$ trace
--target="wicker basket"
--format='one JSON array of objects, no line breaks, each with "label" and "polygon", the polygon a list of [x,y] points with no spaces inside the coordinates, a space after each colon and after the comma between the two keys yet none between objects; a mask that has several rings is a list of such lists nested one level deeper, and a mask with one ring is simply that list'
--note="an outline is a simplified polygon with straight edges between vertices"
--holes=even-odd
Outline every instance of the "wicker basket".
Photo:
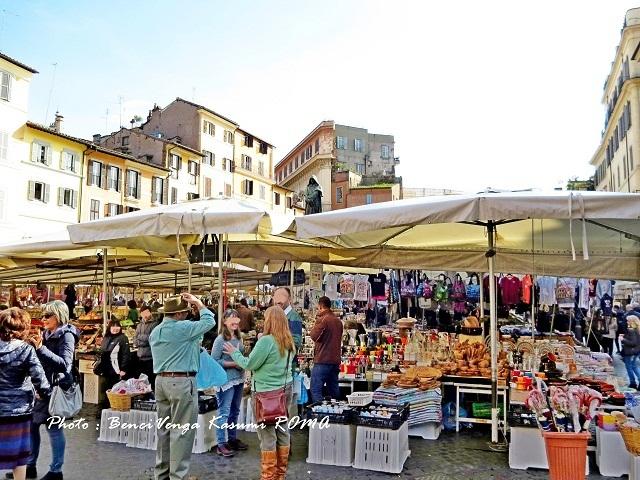
[{"label": "wicker basket", "polygon": [[128,394],[118,394],[113,392],[109,389],[106,393],[110,404],[111,410],[118,411],[127,411],[131,410],[133,396]]},{"label": "wicker basket", "polygon": [[626,448],[630,454],[636,456],[640,456],[640,428],[631,427],[623,425],[619,425],[618,428],[623,438]]}]

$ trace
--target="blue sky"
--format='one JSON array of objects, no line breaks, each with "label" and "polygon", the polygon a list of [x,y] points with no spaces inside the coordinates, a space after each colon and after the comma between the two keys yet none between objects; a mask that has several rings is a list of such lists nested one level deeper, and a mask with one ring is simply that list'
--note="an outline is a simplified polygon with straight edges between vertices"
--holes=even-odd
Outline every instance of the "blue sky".
[{"label": "blue sky", "polygon": [[39,70],[31,86],[30,119],[50,123],[57,108],[65,117],[64,132],[83,137],[118,129],[121,108],[124,125],[136,114],[144,117],[155,101],[162,107],[178,96],[202,103],[239,123],[242,127],[276,145],[278,160],[324,118],[393,135],[405,185],[474,191],[486,188],[553,188],[572,176],[585,176],[593,172],[588,163],[597,146],[603,124],[602,87],[615,52],[626,10],[636,5],[624,0],[601,2],[550,2],[477,1],[437,2],[400,0],[250,1],[144,1],[0,0],[0,50]]}]

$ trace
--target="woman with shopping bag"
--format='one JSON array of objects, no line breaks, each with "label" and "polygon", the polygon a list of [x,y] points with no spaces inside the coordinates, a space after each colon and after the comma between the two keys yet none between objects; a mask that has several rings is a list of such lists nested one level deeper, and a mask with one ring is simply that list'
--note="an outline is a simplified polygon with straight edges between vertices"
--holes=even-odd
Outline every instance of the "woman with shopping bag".
[{"label": "woman with shopping bag", "polygon": [[266,309],[263,335],[257,342],[249,357],[244,357],[238,349],[230,342],[225,343],[223,349],[240,367],[253,372],[253,389],[252,402],[256,423],[262,424],[265,428],[258,428],[257,433],[260,440],[261,456],[261,480],[284,480],[287,470],[290,445],[290,436],[287,423],[282,421],[276,428],[276,422],[287,417],[288,398],[292,395],[292,374],[291,363],[296,353],[293,340],[284,311],[277,306]]}]

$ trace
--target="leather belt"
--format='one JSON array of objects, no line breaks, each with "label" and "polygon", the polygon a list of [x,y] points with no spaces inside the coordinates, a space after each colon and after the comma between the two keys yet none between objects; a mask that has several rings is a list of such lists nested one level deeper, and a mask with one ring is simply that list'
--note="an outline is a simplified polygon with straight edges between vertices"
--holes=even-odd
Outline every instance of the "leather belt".
[{"label": "leather belt", "polygon": [[163,377],[194,377],[196,376],[196,372],[161,372],[157,375],[159,375]]}]

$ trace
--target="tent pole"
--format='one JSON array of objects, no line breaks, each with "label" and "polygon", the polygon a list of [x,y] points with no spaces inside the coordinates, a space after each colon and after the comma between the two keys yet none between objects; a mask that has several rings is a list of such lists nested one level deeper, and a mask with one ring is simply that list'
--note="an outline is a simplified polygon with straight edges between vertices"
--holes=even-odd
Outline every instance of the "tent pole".
[{"label": "tent pole", "polygon": [[479,277],[478,284],[479,282],[480,295],[479,308],[480,306],[479,312],[479,316],[478,320],[482,326],[483,340],[486,336],[485,327],[483,319],[484,317],[484,296],[483,281],[483,277],[484,273],[480,271]]},{"label": "tent pole", "polygon": [[188,264],[188,289],[188,293],[191,293],[192,285],[192,265],[190,261]]},{"label": "tent pole", "polygon": [[223,238],[222,234],[219,234],[218,239],[218,317],[217,322],[220,323],[223,316],[224,307],[223,302],[223,271],[222,264],[224,252]]},{"label": "tent pole", "polygon": [[488,259],[489,281],[490,307],[490,340],[491,362],[491,396],[492,400],[491,419],[491,443],[498,443],[498,433],[497,380],[497,322],[496,287],[494,277],[495,233],[495,224],[489,220],[487,225],[488,237],[488,250],[487,255]]},{"label": "tent pole", "polygon": [[535,275],[532,275],[531,298],[531,319],[532,339],[535,343]]},{"label": "tent pole", "polygon": [[109,297],[107,293],[108,273],[108,249],[104,247],[103,252],[103,307],[102,311],[103,321],[103,336],[106,332],[108,314],[108,299]]}]

